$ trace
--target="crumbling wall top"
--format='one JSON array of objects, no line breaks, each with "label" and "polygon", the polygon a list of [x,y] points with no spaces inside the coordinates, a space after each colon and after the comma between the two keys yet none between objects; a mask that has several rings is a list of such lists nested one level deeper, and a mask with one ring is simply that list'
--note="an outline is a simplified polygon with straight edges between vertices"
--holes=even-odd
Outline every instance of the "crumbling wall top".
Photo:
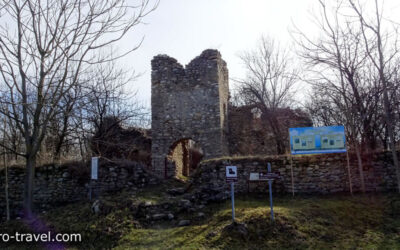
[{"label": "crumbling wall top", "polygon": [[186,64],[186,68],[197,67],[195,66],[203,65],[205,62],[210,61],[216,61],[220,60],[223,61],[221,55],[219,51],[214,49],[206,49],[208,50],[204,50],[200,55],[196,57],[187,65]]},{"label": "crumbling wall top", "polygon": [[153,58],[151,62],[152,70],[152,85],[159,84],[166,84],[169,82],[179,82],[185,75],[185,71],[182,65],[174,58],[170,57],[167,55],[158,55]]},{"label": "crumbling wall top", "polygon": [[154,57],[151,63],[152,69],[152,85],[160,84],[178,83],[181,85],[190,85],[190,82],[194,83],[198,83],[205,79],[205,82],[214,78],[220,68],[224,68],[226,71],[226,63],[223,59],[219,51],[214,49],[206,49],[202,53],[187,64],[185,68],[174,58],[167,55],[161,54]]}]

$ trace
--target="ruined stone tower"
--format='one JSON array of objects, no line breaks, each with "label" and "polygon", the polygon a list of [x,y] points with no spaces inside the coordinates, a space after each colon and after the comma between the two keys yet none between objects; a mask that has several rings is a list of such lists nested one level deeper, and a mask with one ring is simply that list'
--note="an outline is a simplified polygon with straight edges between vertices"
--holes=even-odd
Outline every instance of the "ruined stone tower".
[{"label": "ruined stone tower", "polygon": [[184,68],[177,60],[166,55],[159,55],[154,57],[151,63],[152,69],[152,86],[151,95],[152,117],[152,168],[158,176],[163,177],[166,172],[166,157],[170,152],[172,146],[183,139],[192,139],[203,149],[204,159],[216,157],[228,154],[227,135],[227,115],[229,92],[228,71],[225,62],[218,51],[209,49],[204,51]]}]

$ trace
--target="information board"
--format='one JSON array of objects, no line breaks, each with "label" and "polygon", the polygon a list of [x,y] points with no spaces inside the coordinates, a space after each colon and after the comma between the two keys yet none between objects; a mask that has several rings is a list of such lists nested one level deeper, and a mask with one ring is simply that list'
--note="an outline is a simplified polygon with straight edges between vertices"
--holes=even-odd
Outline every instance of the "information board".
[{"label": "information board", "polygon": [[291,154],[295,155],[298,154],[311,154],[334,153],[339,153],[346,152],[346,146],[345,131],[343,126],[327,126],[323,127],[313,127],[289,128]]}]

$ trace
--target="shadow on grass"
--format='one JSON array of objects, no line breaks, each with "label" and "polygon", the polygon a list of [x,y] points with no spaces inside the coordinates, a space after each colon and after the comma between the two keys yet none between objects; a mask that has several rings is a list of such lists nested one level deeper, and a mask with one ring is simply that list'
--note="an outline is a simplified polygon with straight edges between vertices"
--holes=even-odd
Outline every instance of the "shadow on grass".
[{"label": "shadow on grass", "polygon": [[[131,248],[136,249],[199,249],[204,248],[233,249],[310,248],[345,248],[400,249],[400,216],[397,210],[396,200],[399,196],[395,194],[378,194],[349,196],[349,195],[309,196],[304,195],[295,197],[278,195],[274,198],[275,223],[270,221],[269,199],[266,194],[236,195],[236,220],[247,225],[248,235],[240,236],[223,233],[223,228],[231,223],[231,213],[230,200],[220,203],[211,204],[204,208],[205,218],[200,220],[193,217],[188,213],[181,216],[192,221],[190,226],[176,227],[177,220],[172,223],[166,222],[144,229],[121,199],[145,199],[165,193],[165,187],[160,186],[141,192],[133,197],[123,193],[110,198],[111,205],[114,209],[108,214],[99,216],[92,214],[89,203],[77,203],[52,211],[48,214],[41,216],[44,221],[48,221],[48,225],[57,232],[65,233],[69,232],[82,234],[83,241],[79,243],[71,243],[67,245],[73,249],[108,249],[114,247],[121,249]],[[30,231],[21,222],[14,221],[0,225],[1,232],[8,232],[18,230]],[[14,249],[21,249],[21,245],[9,244],[4,246]],[[40,248],[40,244],[35,247]]]},{"label": "shadow on grass", "polygon": [[272,223],[269,216],[269,204],[268,197],[256,195],[237,196],[236,203],[236,215],[237,221],[247,224],[249,234],[243,238],[222,233],[222,229],[231,222],[231,214],[230,201],[209,205],[206,210],[206,220],[196,221],[190,226],[179,228],[170,225],[163,228],[150,228],[132,232],[123,237],[119,243],[119,248],[133,247],[138,249],[148,247],[157,249],[186,248],[227,248],[231,249],[244,248],[331,248],[335,247],[344,248],[383,248],[396,249],[400,247],[399,224],[400,218],[391,216],[387,209],[392,197],[388,195],[358,195],[354,197],[347,195],[309,196],[297,196],[293,198],[289,196],[279,196],[274,199],[275,204],[276,222]]}]

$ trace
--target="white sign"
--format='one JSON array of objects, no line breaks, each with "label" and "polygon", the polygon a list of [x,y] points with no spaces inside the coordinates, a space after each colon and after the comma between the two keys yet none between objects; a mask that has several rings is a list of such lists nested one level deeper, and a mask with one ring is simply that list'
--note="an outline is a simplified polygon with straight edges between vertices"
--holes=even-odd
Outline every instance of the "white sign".
[{"label": "white sign", "polygon": [[91,172],[91,179],[97,180],[98,178],[98,162],[99,158],[97,157],[92,157]]},{"label": "white sign", "polygon": [[250,173],[250,178],[248,179],[252,181],[253,180],[259,180],[259,173]]},{"label": "white sign", "polygon": [[232,211],[232,221],[235,222],[235,215],[234,196],[234,182],[238,181],[237,180],[237,167],[235,166],[226,166],[226,182],[231,184],[231,193]]},{"label": "white sign", "polygon": [[235,166],[227,166],[226,169],[226,177],[229,178],[237,178],[237,167]]},{"label": "white sign", "polygon": [[226,169],[226,180],[229,181],[237,181],[237,167],[235,166],[227,166]]}]

